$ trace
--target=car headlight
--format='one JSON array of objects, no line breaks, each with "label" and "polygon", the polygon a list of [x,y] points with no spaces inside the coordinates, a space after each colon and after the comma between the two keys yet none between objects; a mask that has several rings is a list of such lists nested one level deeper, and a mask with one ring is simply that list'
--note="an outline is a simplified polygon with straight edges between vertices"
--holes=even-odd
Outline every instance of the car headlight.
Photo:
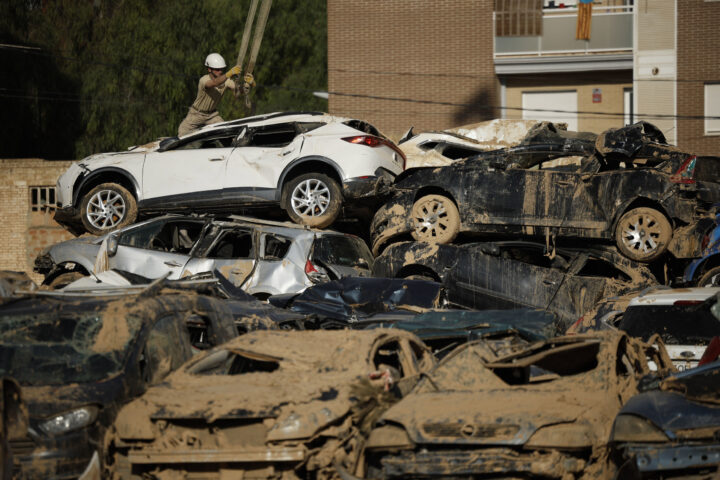
[{"label": "car headlight", "polygon": [[56,415],[40,423],[39,426],[41,430],[50,435],[56,435],[65,433],[82,428],[91,424],[97,419],[98,409],[96,406],[89,405]]},{"label": "car headlight", "polygon": [[579,448],[594,444],[594,436],[590,427],[581,423],[569,423],[567,424],[558,424],[542,427],[535,432],[526,443],[526,447],[531,448]]},{"label": "car headlight", "polygon": [[618,415],[614,423],[611,440],[615,442],[666,442],[670,439],[662,430],[643,418],[633,415]]}]

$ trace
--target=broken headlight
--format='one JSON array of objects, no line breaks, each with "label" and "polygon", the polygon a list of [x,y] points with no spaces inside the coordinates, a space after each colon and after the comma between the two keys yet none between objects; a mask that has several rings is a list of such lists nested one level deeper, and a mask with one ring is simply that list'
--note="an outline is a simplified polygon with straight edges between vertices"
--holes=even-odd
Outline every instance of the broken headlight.
[{"label": "broken headlight", "polygon": [[615,421],[611,437],[611,441],[622,443],[629,442],[666,442],[669,440],[666,434],[662,430],[643,418],[633,415],[618,415]]},{"label": "broken headlight", "polygon": [[97,419],[98,409],[96,406],[90,405],[56,415],[40,423],[39,426],[42,431],[50,435],[57,435],[65,433],[85,427],[93,423]]}]

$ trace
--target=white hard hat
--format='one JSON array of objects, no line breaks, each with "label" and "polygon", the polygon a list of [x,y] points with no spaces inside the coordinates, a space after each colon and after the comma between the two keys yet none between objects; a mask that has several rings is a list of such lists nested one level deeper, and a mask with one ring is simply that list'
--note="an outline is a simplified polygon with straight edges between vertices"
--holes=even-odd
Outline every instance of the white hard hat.
[{"label": "white hard hat", "polygon": [[205,62],[205,66],[210,68],[217,69],[223,69],[226,67],[226,63],[224,59],[220,54],[216,53],[210,53],[206,58]]}]

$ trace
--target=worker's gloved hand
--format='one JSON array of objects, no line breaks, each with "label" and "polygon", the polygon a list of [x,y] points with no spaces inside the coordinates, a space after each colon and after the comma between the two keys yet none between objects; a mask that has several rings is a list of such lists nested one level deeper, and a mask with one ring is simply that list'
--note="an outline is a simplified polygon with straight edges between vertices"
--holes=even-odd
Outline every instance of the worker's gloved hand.
[{"label": "worker's gloved hand", "polygon": [[242,70],[240,66],[236,65],[227,71],[225,75],[229,78],[229,77],[236,76],[240,75],[241,71]]},{"label": "worker's gloved hand", "polygon": [[255,86],[255,83],[253,75],[249,73],[246,73],[243,78],[244,82],[242,87],[243,91],[243,93],[247,95],[252,87]]}]

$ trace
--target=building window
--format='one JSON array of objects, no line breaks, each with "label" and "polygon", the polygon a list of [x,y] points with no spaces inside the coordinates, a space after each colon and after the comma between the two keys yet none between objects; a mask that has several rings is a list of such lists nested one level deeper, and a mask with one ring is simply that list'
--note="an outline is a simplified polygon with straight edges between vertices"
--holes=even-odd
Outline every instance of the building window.
[{"label": "building window", "polygon": [[542,22],[543,16],[542,12],[543,4],[543,0],[495,0],[494,11],[495,9],[495,35],[499,37],[528,36],[542,36]]},{"label": "building window", "polygon": [[56,202],[55,187],[49,186],[42,186],[38,187],[30,187],[30,210],[33,212],[47,212],[54,211],[56,207]]},{"label": "building window", "polygon": [[[705,84],[705,106],[704,110],[705,122],[705,134],[710,135],[720,135],[720,83]],[[709,117],[716,117],[714,118],[707,118]]]}]

